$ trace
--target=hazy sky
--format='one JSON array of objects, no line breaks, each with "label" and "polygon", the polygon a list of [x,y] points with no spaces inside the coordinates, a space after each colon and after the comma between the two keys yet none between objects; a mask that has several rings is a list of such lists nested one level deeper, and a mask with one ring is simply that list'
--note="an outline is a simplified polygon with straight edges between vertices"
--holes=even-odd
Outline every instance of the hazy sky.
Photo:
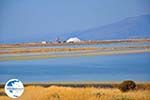
[{"label": "hazy sky", "polygon": [[60,33],[67,33],[76,31],[83,30],[96,27],[118,21],[127,17],[141,15],[146,14],[150,14],[150,0],[0,0],[0,43],[10,41],[14,42],[21,41],[28,41],[30,37],[31,39],[39,41],[46,38],[39,38],[57,34]]}]

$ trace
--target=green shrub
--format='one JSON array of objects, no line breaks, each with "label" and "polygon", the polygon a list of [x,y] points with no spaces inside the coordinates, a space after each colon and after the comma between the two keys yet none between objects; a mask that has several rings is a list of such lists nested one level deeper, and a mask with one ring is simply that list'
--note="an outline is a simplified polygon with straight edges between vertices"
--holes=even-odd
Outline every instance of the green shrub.
[{"label": "green shrub", "polygon": [[136,86],[135,82],[131,80],[125,80],[127,81],[123,81],[119,86],[119,88],[122,92],[126,92],[130,90],[134,90]]}]

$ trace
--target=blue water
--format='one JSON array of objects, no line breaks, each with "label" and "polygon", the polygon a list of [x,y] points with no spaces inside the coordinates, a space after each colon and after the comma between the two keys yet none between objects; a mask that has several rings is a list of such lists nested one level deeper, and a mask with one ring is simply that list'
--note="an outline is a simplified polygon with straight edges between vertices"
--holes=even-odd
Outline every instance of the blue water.
[{"label": "blue water", "polygon": [[137,54],[129,54],[119,55],[99,56],[90,56],[63,58],[57,58],[34,60],[14,61],[10,61],[0,62],[0,83],[4,83],[8,80],[12,78],[17,78],[23,81],[24,82],[44,82],[75,81],[120,81],[128,79],[131,79],[137,81],[150,81],[150,53],[141,53]]}]

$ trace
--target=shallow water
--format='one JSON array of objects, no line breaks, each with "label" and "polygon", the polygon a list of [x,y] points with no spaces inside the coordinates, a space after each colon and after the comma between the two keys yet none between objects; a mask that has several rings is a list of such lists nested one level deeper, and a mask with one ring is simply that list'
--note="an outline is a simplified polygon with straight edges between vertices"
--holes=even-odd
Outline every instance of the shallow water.
[{"label": "shallow water", "polygon": [[119,55],[99,56],[78,57],[63,58],[59,58],[35,60],[14,61],[10,61],[0,62],[0,83],[5,82],[9,79],[13,78],[17,78],[23,81],[24,82],[48,82],[55,81],[53,82],[62,81],[118,81],[123,80],[130,79],[138,81],[150,81],[150,53],[142,53],[138,54],[131,54]]}]

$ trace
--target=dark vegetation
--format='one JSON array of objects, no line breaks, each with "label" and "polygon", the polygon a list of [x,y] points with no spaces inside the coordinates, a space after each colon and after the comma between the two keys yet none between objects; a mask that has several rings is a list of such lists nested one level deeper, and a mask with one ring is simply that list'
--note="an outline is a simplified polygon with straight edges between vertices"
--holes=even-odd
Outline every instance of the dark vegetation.
[{"label": "dark vegetation", "polygon": [[134,90],[136,87],[136,83],[134,81],[130,80],[125,80],[127,81],[123,81],[119,86],[119,88],[122,92],[126,92],[130,90]]}]

